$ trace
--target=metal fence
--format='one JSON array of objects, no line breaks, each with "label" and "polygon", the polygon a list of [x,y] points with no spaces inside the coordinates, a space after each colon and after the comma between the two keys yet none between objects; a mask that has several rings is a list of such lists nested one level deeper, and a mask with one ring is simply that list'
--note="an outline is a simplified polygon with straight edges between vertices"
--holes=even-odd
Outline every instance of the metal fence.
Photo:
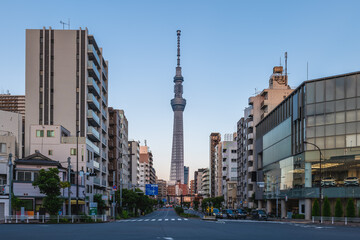
[{"label": "metal fence", "polygon": [[317,216],[313,216],[312,218],[312,222],[315,223],[315,222],[324,223],[332,223],[330,224],[339,223],[344,223],[342,224],[347,225],[349,223],[360,223],[360,218],[356,218],[342,217],[327,217],[321,216],[323,217]]},{"label": "metal fence", "polygon": [[60,215],[56,216],[42,215],[37,216],[19,215],[12,215],[10,216],[6,216],[2,219],[0,219],[0,223],[85,223],[100,222],[104,222],[108,221],[107,216],[105,215],[90,215],[92,216],[84,215]]}]

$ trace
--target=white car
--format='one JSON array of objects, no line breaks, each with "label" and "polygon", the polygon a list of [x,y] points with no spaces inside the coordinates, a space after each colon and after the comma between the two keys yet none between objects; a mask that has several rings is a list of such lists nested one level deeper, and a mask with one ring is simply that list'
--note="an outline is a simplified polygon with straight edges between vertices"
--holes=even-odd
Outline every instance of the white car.
[{"label": "white car", "polygon": [[344,179],[344,185],[347,186],[359,186],[359,179],[356,177],[346,177],[348,178]]},{"label": "white car", "polygon": [[336,186],[336,182],[334,178],[332,177],[326,177],[328,178],[324,178],[321,182],[321,186],[328,187],[332,187]]}]

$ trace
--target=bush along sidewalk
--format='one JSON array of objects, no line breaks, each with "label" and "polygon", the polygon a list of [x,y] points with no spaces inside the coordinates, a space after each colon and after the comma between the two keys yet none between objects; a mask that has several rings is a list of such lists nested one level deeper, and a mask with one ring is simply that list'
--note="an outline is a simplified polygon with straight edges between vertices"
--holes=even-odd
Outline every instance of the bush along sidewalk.
[{"label": "bush along sidewalk", "polygon": [[185,213],[183,208],[181,207],[175,207],[175,212],[180,216],[186,218],[199,218],[199,216],[192,214]]}]

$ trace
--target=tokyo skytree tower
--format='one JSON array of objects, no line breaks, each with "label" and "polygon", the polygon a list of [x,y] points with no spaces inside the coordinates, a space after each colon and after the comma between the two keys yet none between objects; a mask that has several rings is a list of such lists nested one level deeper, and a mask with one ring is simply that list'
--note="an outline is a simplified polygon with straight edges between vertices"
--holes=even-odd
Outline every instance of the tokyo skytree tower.
[{"label": "tokyo skytree tower", "polygon": [[179,181],[184,185],[184,151],[183,128],[183,112],[185,108],[186,104],[186,100],[182,96],[183,92],[183,88],[182,83],[184,81],[182,76],[180,64],[180,39],[181,31],[177,29],[177,61],[176,74],[174,78],[174,82],[175,84],[174,89],[175,97],[171,100],[171,104],[174,114],[173,136],[172,151],[171,165],[170,180],[169,184],[172,185]]}]

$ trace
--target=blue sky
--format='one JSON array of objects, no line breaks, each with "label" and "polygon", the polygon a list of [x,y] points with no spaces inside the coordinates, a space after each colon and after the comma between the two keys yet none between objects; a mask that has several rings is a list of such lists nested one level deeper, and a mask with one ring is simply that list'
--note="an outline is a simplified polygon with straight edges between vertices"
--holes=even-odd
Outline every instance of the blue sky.
[{"label": "blue sky", "polygon": [[176,58],[176,29],[182,29],[181,48],[181,61],[184,79],[184,97],[188,100],[184,115],[185,147],[185,165],[190,166],[190,179],[195,169],[209,166],[209,136],[211,132],[230,133],[236,131],[236,123],[242,115],[248,99],[254,92],[267,87],[273,66],[280,64],[280,56],[283,62],[284,51],[288,52],[289,85],[296,87],[306,79],[306,63],[309,62],[309,79],[356,71],[360,69],[359,1],[219,1],[203,0],[181,1],[134,0],[124,1],[32,1],[0,0],[0,24],[2,31],[0,42],[2,48],[0,62],[1,69],[0,82],[0,92],[8,90],[13,94],[25,94],[25,29],[48,27],[61,30],[60,20],[66,21],[70,17],[71,29],[88,28],[104,51],[104,56],[109,62],[109,106],[124,109],[129,121],[129,139],[140,140],[143,145],[145,139],[153,152],[155,168],[159,177],[168,179],[170,166],[173,116],[170,101],[173,96],[173,78],[175,74]]}]

